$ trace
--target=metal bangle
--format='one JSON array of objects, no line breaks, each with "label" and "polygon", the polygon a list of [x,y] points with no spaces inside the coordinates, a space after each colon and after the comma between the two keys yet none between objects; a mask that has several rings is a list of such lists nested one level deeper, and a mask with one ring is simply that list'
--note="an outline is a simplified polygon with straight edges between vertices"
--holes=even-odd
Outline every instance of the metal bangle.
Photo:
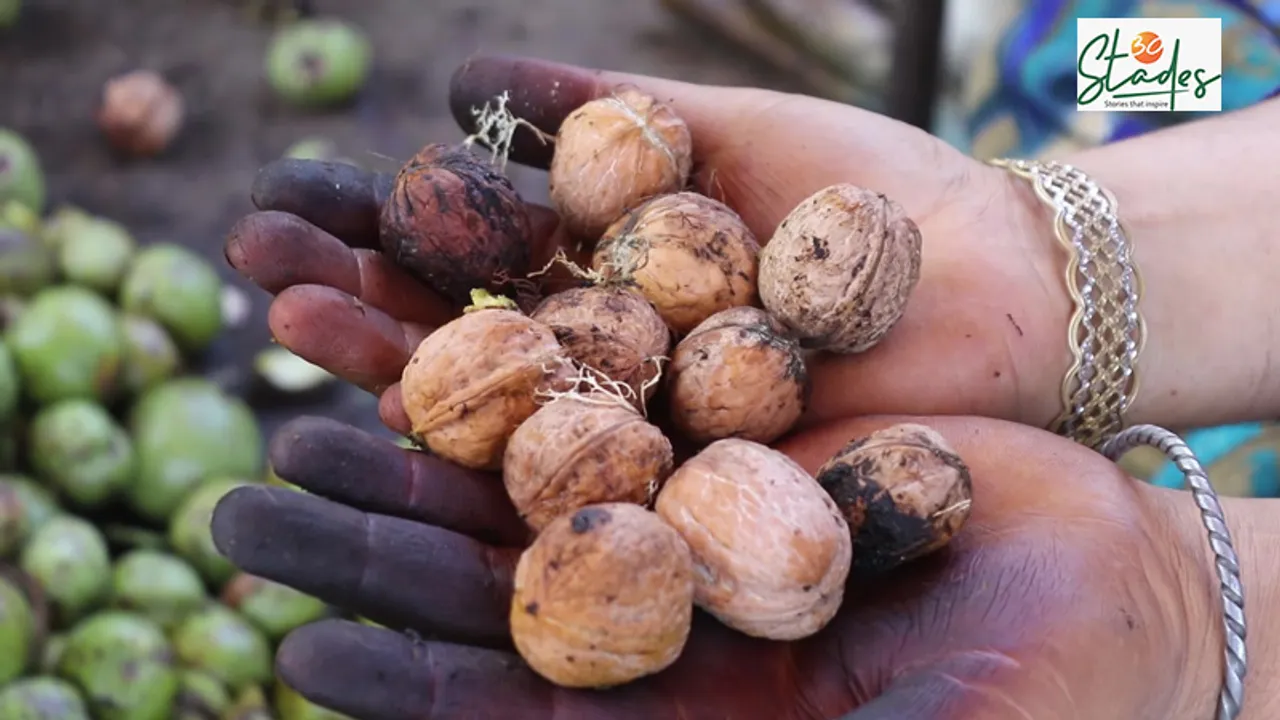
[{"label": "metal bangle", "polygon": [[1137,361],[1146,341],[1146,325],[1137,307],[1142,293],[1141,276],[1132,262],[1132,244],[1118,218],[1116,198],[1081,171],[1063,163],[1006,159],[989,161],[1030,182],[1039,199],[1054,209],[1054,234],[1069,256],[1064,277],[1075,306],[1067,339],[1074,359],[1062,383],[1063,411],[1050,428],[1098,451],[1114,461],[1139,444],[1155,446],[1181,470],[1196,502],[1213,552],[1224,616],[1225,643],[1223,681],[1216,720],[1235,720],[1240,714],[1247,671],[1245,614],[1239,562],[1216,491],[1194,453],[1175,433],[1151,424],[1124,428],[1124,415],[1138,391]]},{"label": "metal bangle", "polygon": [[1064,280],[1075,304],[1067,335],[1073,361],[1061,384],[1062,411],[1050,429],[1095,449],[1125,426],[1123,417],[1139,390],[1137,363],[1145,343],[1146,325],[1137,307],[1142,293],[1142,278],[1132,261],[1132,244],[1118,218],[1116,197],[1072,165],[1048,161],[997,159],[989,162],[1031,183],[1039,199],[1054,210],[1054,234],[1067,255]]},{"label": "metal bangle", "polygon": [[1182,472],[1196,502],[1214,555],[1224,616],[1225,642],[1225,657],[1224,680],[1218,703],[1217,720],[1235,720],[1241,712],[1247,668],[1244,599],[1239,563],[1217,494],[1195,454],[1177,434],[1153,425],[1137,425],[1123,431],[1103,444],[1100,452],[1114,461],[1131,449],[1140,445],[1151,445],[1164,453]]}]

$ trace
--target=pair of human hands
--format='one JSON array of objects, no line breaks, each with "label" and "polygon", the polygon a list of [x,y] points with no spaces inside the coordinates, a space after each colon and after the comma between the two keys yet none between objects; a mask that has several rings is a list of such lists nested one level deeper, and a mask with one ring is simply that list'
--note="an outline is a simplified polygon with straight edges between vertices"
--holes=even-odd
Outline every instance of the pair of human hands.
[{"label": "pair of human hands", "polygon": [[[1186,587],[1207,583],[1193,559],[1202,552],[1166,493],[1135,483],[1102,456],[1040,430],[1056,412],[1057,387],[1068,362],[1064,340],[1069,304],[1042,209],[1008,177],[919,130],[849,106],[767,91],[705,87],[501,57],[474,58],[455,75],[450,100],[460,124],[468,125],[470,110],[508,91],[514,113],[552,134],[569,111],[625,82],[670,102],[691,127],[699,188],[734,207],[762,241],[794,204],[823,186],[847,181],[883,192],[903,204],[925,238],[921,280],[901,322],[882,344],[861,356],[824,358],[811,368],[815,392],[803,430],[778,446],[811,472],[851,438],[909,417],[940,430],[972,468],[975,502],[970,522],[949,547],[869,587],[850,587],[843,609],[822,633],[789,645],[746,638],[700,615],[683,656],[668,670],[619,689],[590,692],[556,689],[526,669],[511,648],[507,624],[514,566],[527,535],[498,481],[332,421],[304,417],[282,428],[271,443],[270,460],[277,474],[309,493],[262,486],[237,489],[221,501],[212,523],[217,546],[242,569],[298,588],[396,630],[334,619],[302,627],[285,639],[276,661],[283,680],[319,704],[368,720],[482,718],[759,718],[778,719],[1175,718],[1208,705],[1201,666],[1212,662],[1210,607]],[[227,240],[227,259],[241,273],[275,296],[269,315],[274,337],[292,351],[381,397],[380,412],[388,427],[407,432],[396,381],[419,340],[458,312],[377,253],[377,216],[391,179],[345,166],[292,162],[269,166],[254,186],[255,212],[238,222]],[[566,241],[551,210],[535,207],[536,258],[547,259]],[[544,167],[552,149],[521,133],[511,158]]]}]

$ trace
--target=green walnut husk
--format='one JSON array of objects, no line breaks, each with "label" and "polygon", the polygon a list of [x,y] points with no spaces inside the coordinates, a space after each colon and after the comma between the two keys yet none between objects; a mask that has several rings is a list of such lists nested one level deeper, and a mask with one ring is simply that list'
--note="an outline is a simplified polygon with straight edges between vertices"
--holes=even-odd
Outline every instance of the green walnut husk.
[{"label": "green walnut husk", "polygon": [[172,648],[159,625],[139,614],[108,609],[85,619],[68,634],[66,646],[58,664],[58,674],[76,685],[83,692],[95,720],[171,720],[179,688],[178,673],[174,665]]},{"label": "green walnut husk", "polygon": [[99,507],[111,500],[126,488],[135,474],[137,461],[132,442],[128,434],[102,406],[86,400],[73,399],[60,401],[42,408],[33,419],[30,430],[30,460],[38,475],[73,503],[82,507]]},{"label": "green walnut husk", "polygon": [[222,282],[211,263],[188,249],[174,244],[162,243],[146,247],[136,254],[121,284],[119,297],[121,306],[125,311],[153,318],[162,324],[179,346],[189,353],[197,353],[205,349],[224,327],[221,293]]},{"label": "green walnut husk", "polygon": [[198,573],[187,563],[173,554],[151,550],[134,550],[124,554],[117,560],[112,577],[112,604],[117,608],[135,611],[150,618],[167,631],[174,629],[188,615],[201,607],[207,599],[204,584]]},{"label": "green walnut husk", "polygon": [[184,666],[200,670],[218,679],[235,691],[251,685],[270,682],[273,671],[273,656],[271,647],[264,634],[240,614],[220,604],[209,604],[204,608],[187,616],[174,632],[173,641],[177,656]]},{"label": "green walnut husk", "polygon": [[176,704],[174,720],[217,720],[231,708],[232,698],[224,683],[208,673],[190,669],[182,669],[179,678],[180,688]]},{"label": "green walnut husk", "polygon": [[266,74],[269,84],[280,97],[293,104],[306,107],[334,105],[351,99],[365,83],[372,66],[372,46],[363,31],[353,25],[334,19],[320,18],[301,20],[281,28],[271,40],[266,55]]},{"label": "green walnut husk", "polygon": [[83,519],[67,515],[62,515],[51,519],[33,533],[20,553],[19,566],[42,587],[59,627],[66,627],[103,602],[109,593],[111,568],[106,541],[98,529]]},{"label": "green walnut husk", "polygon": [[58,265],[63,277],[68,281],[94,290],[113,297],[137,249],[137,244],[133,237],[123,225],[105,218],[93,218],[84,222],[73,232],[67,235],[58,250]]},{"label": "green walnut husk", "polygon": [[236,610],[260,629],[274,642],[282,639],[286,634],[300,626],[319,620],[327,614],[328,608],[324,602],[293,588],[271,580],[239,572],[225,587],[222,596],[223,603]]},{"label": "green walnut husk", "polygon": [[123,358],[121,374],[121,382],[126,392],[136,396],[177,374],[182,364],[181,353],[169,334],[157,321],[144,316],[125,314],[121,319],[123,339]]},{"label": "green walnut husk", "polygon": [[22,382],[24,394],[37,403],[43,405],[66,399],[106,400],[113,396],[117,386],[122,353],[122,337],[117,313],[111,305],[99,295],[87,289],[69,285],[46,288],[32,297],[25,310],[6,330],[5,339],[14,357]]},{"label": "green walnut husk", "polygon": [[0,228],[15,230],[35,238],[41,238],[43,231],[43,224],[40,216],[24,203],[13,199],[0,203]]},{"label": "green walnut husk", "polygon": [[352,159],[341,155],[335,143],[325,138],[306,138],[293,144],[284,152],[283,157],[287,158],[339,162],[359,167],[359,163]]},{"label": "green walnut husk", "polygon": [[252,484],[243,481],[223,478],[216,478],[207,481],[194,490],[181,504],[170,521],[169,540],[176,553],[192,565],[210,585],[221,587],[235,574],[236,568],[218,550],[212,538],[211,523],[214,509],[221,498],[235,488]]},{"label": "green walnut husk", "polygon": [[50,519],[62,513],[54,494],[48,489],[24,475],[14,474],[0,474],[0,486],[15,493],[19,499],[25,516],[24,523],[28,532],[23,541]]},{"label": "green walnut husk", "polygon": [[35,613],[24,591],[14,583],[4,577],[0,577],[0,685],[11,681],[24,673],[32,657],[37,631]]},{"label": "green walnut husk", "polygon": [[0,718],[7,720],[91,720],[87,705],[75,686],[57,677],[43,675],[19,679],[0,690]]},{"label": "green walnut husk", "polygon": [[280,720],[353,720],[351,717],[322,707],[311,702],[277,678],[274,691],[274,698],[276,713]]},{"label": "green walnut husk", "polygon": [[251,685],[241,690],[236,697],[232,706],[219,720],[275,720],[268,704],[266,694],[262,687],[258,685]]},{"label": "green walnut husk", "polygon": [[51,251],[34,235],[15,228],[0,227],[0,293],[23,297],[29,296],[53,283],[57,275],[56,259]]},{"label": "green walnut husk", "polygon": [[14,484],[0,476],[0,557],[10,557],[22,546],[30,532],[30,516],[22,491]]},{"label": "green walnut husk", "polygon": [[46,189],[44,173],[38,156],[34,148],[24,137],[9,129],[0,128],[0,204],[6,203],[10,200],[21,202],[37,214],[44,211],[46,198]]},{"label": "green walnut husk", "polygon": [[63,204],[57,207],[45,220],[40,230],[40,239],[47,247],[56,252],[74,235],[93,223],[94,216],[75,206]]},{"label": "green walnut husk", "polygon": [[211,382],[201,378],[184,377],[160,383],[140,398],[131,413],[130,426],[139,460],[137,476],[128,493],[129,506],[142,517],[157,523],[166,521],[190,492],[205,479],[219,476],[258,477],[262,468],[263,442],[256,417],[245,403],[228,395]]},{"label": "green walnut husk", "polygon": [[19,18],[22,4],[20,0],[0,0],[0,29],[8,28],[14,25]]}]

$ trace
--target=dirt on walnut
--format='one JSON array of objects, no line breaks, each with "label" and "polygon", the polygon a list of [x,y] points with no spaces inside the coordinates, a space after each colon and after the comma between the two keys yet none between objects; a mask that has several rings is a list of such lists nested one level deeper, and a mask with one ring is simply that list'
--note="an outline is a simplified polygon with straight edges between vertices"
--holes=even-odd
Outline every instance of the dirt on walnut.
[{"label": "dirt on walnut", "polygon": [[[419,0],[315,0],[314,12],[351,20],[368,32],[376,46],[374,75],[351,107],[320,113],[292,110],[272,98],[263,78],[263,53],[273,28],[246,13],[247,0],[132,0],[125,4],[91,0],[42,0],[24,3],[22,20],[0,36],[0,125],[22,132],[38,149],[48,177],[51,207],[67,201],[124,223],[144,243],[162,240],[180,242],[215,262],[224,278],[251,292],[253,313],[244,329],[227,334],[209,353],[208,367],[248,362],[271,339],[265,321],[269,298],[236,275],[222,256],[226,232],[241,216],[254,210],[248,191],[258,169],[304,137],[323,136],[367,168],[391,173],[427,141],[456,142],[463,138],[448,108],[448,86],[453,71],[477,50],[530,56],[717,85],[751,85],[798,91],[800,85],[673,20],[658,3],[582,3],[575,0],[529,0],[515,5],[498,0],[438,0],[424,13]],[[182,93],[187,105],[187,124],[175,143],[156,159],[130,161],[114,154],[93,124],[104,81],[138,67],[158,71]],[[299,413],[318,413],[383,433],[374,398],[352,386],[315,400],[259,409],[268,432]],[[547,203],[546,172],[511,165],[507,172],[524,199]]]},{"label": "dirt on walnut", "polygon": [[798,345],[786,335],[784,328],[760,308],[741,306],[718,312],[696,327],[674,349],[668,371],[668,389],[673,425],[688,437],[703,444],[730,436],[767,444],[783,436],[798,422],[809,400],[811,385],[803,355]]},{"label": "dirt on walnut", "polygon": [[880,574],[945,547],[969,518],[972,500],[972,481],[968,467],[945,440],[933,429],[917,424],[899,424],[850,442],[818,470],[816,478],[841,510],[852,533],[854,557],[850,576],[866,577]]}]

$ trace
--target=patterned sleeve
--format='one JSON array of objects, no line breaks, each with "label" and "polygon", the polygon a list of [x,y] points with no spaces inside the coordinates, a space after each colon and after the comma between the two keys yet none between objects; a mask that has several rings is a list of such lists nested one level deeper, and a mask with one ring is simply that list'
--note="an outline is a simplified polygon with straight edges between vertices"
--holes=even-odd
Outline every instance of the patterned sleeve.
[{"label": "patterned sleeve", "polygon": [[1199,116],[1193,113],[1084,113],[1076,111],[1076,17],[1166,17],[1192,14],[1223,19],[1223,111],[1246,107],[1280,95],[1280,0],[1026,0],[1017,3],[994,38],[983,69],[969,74],[965,91],[969,150],[978,157],[1010,156],[1033,157],[1059,154],[1075,149],[1110,142]]}]

